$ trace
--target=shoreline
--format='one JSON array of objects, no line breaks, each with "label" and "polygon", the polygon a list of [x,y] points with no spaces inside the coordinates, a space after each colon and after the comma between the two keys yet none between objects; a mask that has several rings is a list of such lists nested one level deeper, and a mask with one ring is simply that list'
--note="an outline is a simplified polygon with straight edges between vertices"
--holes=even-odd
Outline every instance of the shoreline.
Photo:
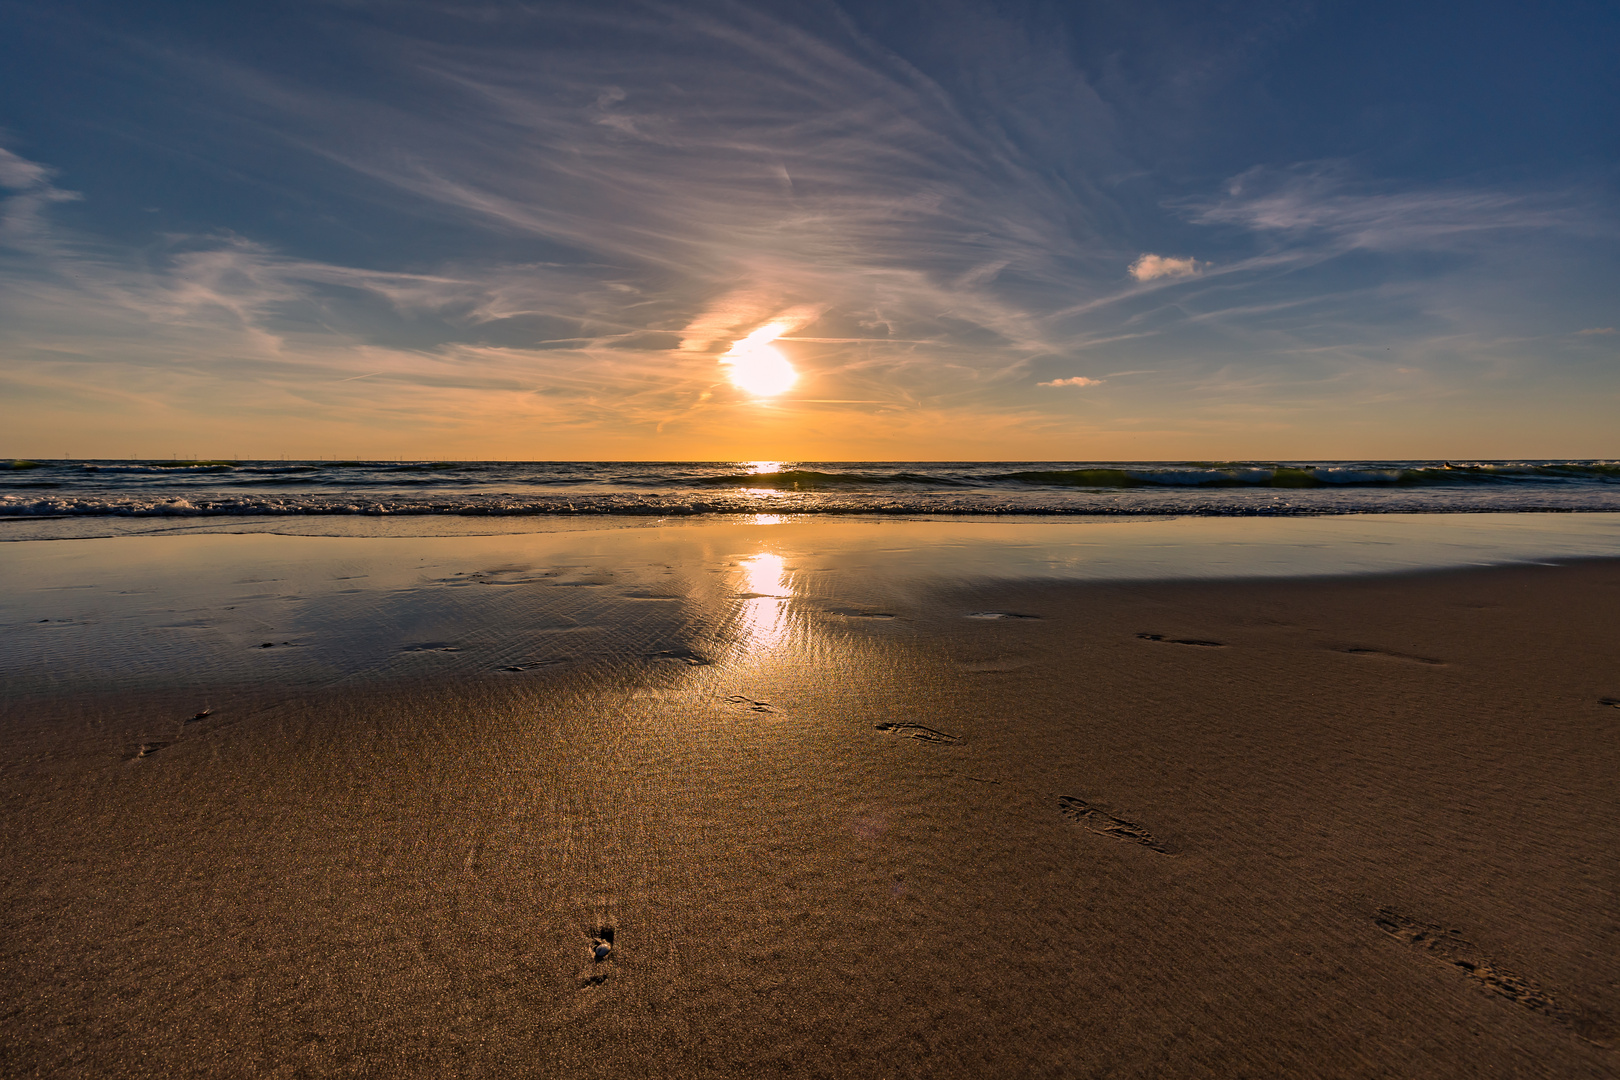
[{"label": "shoreline", "polygon": [[710,528],[752,523],[807,526],[869,524],[1104,526],[1179,521],[1261,525],[1369,521],[1463,521],[1589,519],[1602,522],[1620,519],[1620,509],[1598,506],[1453,509],[1369,508],[1315,512],[1274,511],[1230,513],[1174,506],[1125,511],[1032,509],[1014,510],[803,508],[765,506],[721,511],[677,511],[643,508],[603,511],[571,509],[532,513],[491,513],[439,510],[416,512],[375,512],[354,510],[262,512],[0,514],[0,543],[54,540],[87,540],[153,535],[216,535],[262,533],[275,535],[416,538],[536,534],[645,528]]}]

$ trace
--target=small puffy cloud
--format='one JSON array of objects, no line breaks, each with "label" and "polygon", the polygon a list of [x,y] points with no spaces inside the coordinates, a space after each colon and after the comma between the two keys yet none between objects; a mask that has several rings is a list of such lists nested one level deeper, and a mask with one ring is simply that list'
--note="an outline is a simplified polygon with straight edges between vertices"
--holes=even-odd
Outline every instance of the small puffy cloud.
[{"label": "small puffy cloud", "polygon": [[1144,282],[1160,278],[1194,276],[1202,269],[1197,261],[1190,257],[1167,257],[1145,252],[1129,266],[1129,273],[1135,280]]},{"label": "small puffy cloud", "polygon": [[1583,336],[1612,335],[1618,333],[1617,328],[1613,327],[1594,327],[1581,330],[1576,333]]},{"label": "small puffy cloud", "polygon": [[1038,386],[1049,387],[1087,387],[1101,384],[1104,380],[1078,376],[1060,379],[1039,383]]}]

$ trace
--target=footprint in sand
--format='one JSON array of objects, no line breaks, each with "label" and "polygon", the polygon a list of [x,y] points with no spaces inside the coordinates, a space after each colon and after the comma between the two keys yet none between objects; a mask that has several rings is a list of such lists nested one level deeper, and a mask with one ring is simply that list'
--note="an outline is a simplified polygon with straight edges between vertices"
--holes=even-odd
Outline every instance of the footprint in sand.
[{"label": "footprint in sand", "polygon": [[897,619],[896,615],[885,612],[855,609],[829,609],[829,614],[850,618],[884,621]]},{"label": "footprint in sand", "polygon": [[609,970],[602,966],[613,961],[613,944],[615,936],[615,928],[611,926],[602,926],[589,939],[589,959],[588,964],[580,978],[579,985],[581,989],[602,985],[608,980]]},{"label": "footprint in sand", "polygon": [[691,666],[706,666],[712,664],[712,660],[688,648],[681,647],[657,651],[646,655],[646,659],[653,661],[670,661],[682,663]]},{"label": "footprint in sand", "polygon": [[752,699],[742,695],[731,695],[725,699],[728,703],[746,707],[749,711],[764,714],[774,714],[779,711],[767,702]]},{"label": "footprint in sand", "polygon": [[170,743],[162,741],[150,741],[138,744],[134,751],[126,756],[125,760],[140,760],[151,756],[170,745]]},{"label": "footprint in sand", "polygon": [[1360,647],[1351,647],[1338,650],[1350,655],[1372,657],[1433,666],[1444,666],[1445,662],[1441,660],[1423,657],[1381,649]]},{"label": "footprint in sand", "polygon": [[940,744],[953,744],[960,740],[959,736],[918,724],[893,722],[873,725],[876,730],[902,737]]},{"label": "footprint in sand", "polygon": [[401,647],[401,652],[461,652],[460,646],[446,642],[425,642],[408,644]]},{"label": "footprint in sand", "polygon": [[1587,1010],[1568,1011],[1550,994],[1527,979],[1503,968],[1462,937],[1461,931],[1418,921],[1391,907],[1380,908],[1373,920],[1376,926],[1395,939],[1418,949],[1437,961],[1453,966],[1494,993],[1570,1028],[1586,1040],[1605,1046],[1612,1033],[1605,1019]]},{"label": "footprint in sand", "polygon": [[1606,697],[1601,699],[1600,700],[1600,704],[1620,709],[1620,698]]},{"label": "footprint in sand", "polygon": [[1077,797],[1063,796],[1058,799],[1059,812],[1062,816],[1094,832],[1137,843],[1163,854],[1171,854],[1166,846],[1141,826],[1110,814],[1100,807]]},{"label": "footprint in sand", "polygon": [[981,611],[966,614],[964,618],[979,620],[1033,620],[1041,618],[1035,615],[997,611]]},{"label": "footprint in sand", "polygon": [[1189,646],[1213,648],[1220,647],[1226,647],[1226,643],[1210,640],[1169,638],[1161,634],[1143,632],[1136,635],[1141,640]]},{"label": "footprint in sand", "polygon": [[212,708],[206,708],[191,717],[182,721],[182,726],[191,724],[202,721],[213,714]]},{"label": "footprint in sand", "polygon": [[500,671],[517,673],[566,664],[567,660],[560,658],[554,658],[541,660],[526,661],[511,665],[503,666]]}]

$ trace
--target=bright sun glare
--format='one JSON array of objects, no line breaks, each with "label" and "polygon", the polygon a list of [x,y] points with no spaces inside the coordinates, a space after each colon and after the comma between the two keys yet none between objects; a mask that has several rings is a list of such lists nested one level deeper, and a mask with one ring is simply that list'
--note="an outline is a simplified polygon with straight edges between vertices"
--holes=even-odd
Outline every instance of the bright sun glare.
[{"label": "bright sun glare", "polygon": [[776,396],[792,388],[798,378],[797,372],[779,350],[770,344],[788,328],[785,324],[772,322],[761,327],[733,344],[731,348],[720,360],[729,366],[728,376],[738,388],[758,398]]},{"label": "bright sun glare", "polygon": [[773,649],[784,641],[789,631],[788,604],[793,595],[790,573],[782,556],[772,553],[762,552],[739,561],[742,606],[740,612],[744,643],[750,653],[762,653]]}]

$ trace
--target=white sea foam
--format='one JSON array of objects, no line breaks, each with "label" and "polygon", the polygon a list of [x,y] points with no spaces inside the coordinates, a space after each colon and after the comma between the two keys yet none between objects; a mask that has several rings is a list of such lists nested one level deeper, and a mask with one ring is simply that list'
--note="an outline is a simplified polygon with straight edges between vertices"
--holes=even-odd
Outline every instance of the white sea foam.
[{"label": "white sea foam", "polygon": [[443,515],[490,516],[580,514],[677,515],[775,513],[1003,515],[1306,515],[1395,512],[1604,511],[1620,509],[1620,464],[1604,461],[1473,462],[1127,463],[774,463],[769,467],[740,463],[318,462],[16,462],[0,470],[0,519],[76,516]]}]

